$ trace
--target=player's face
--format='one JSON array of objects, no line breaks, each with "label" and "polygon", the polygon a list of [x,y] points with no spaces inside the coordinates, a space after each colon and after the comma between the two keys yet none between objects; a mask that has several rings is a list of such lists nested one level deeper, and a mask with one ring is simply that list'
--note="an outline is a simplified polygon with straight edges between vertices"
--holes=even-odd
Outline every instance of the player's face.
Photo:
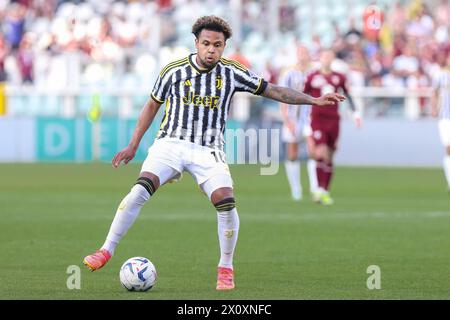
[{"label": "player's face", "polygon": [[200,66],[208,69],[214,66],[220,59],[222,55],[225,48],[225,38],[223,33],[221,32],[214,31],[203,29],[199,35],[198,39],[195,40],[195,45],[197,50],[198,62]]},{"label": "player's face", "polygon": [[306,63],[310,61],[310,57],[308,49],[305,47],[299,47],[297,51],[297,58],[300,63]]},{"label": "player's face", "polygon": [[334,52],[329,50],[327,50],[321,53],[320,60],[321,66],[325,68],[330,68],[331,64],[333,61],[335,57]]}]

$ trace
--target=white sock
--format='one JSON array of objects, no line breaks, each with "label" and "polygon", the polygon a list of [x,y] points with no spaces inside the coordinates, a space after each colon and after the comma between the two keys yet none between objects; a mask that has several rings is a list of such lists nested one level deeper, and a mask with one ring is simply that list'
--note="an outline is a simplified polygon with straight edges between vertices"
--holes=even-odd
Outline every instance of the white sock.
[{"label": "white sock", "polygon": [[221,254],[220,259],[218,266],[220,267],[233,268],[233,256],[238,236],[239,226],[239,217],[236,208],[231,209],[233,210],[227,211],[217,212],[218,220],[218,234],[220,249]]},{"label": "white sock", "polygon": [[113,255],[116,247],[121,239],[132,225],[136,219],[144,203],[150,198],[150,194],[148,192],[143,186],[136,184],[132,188],[129,194],[123,199],[118,208],[105,242],[101,248],[109,251]]},{"label": "white sock", "polygon": [[450,155],[446,155],[444,158],[443,165],[446,178],[449,188],[450,186]]},{"label": "white sock", "polygon": [[313,159],[309,159],[307,162],[308,178],[309,176],[310,191],[313,192],[318,192],[318,184],[316,166],[316,161]]},{"label": "white sock", "polygon": [[300,180],[301,176],[301,172],[300,161],[298,160],[293,161],[287,160],[285,163],[286,174],[288,179],[291,190],[292,195],[294,198],[301,197],[302,191]]}]

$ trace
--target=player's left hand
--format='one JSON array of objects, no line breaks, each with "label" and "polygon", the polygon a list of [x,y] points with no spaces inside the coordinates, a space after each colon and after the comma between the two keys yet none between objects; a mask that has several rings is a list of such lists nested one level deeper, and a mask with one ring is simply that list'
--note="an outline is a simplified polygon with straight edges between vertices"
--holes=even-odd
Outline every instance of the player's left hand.
[{"label": "player's left hand", "polygon": [[324,106],[333,105],[340,102],[344,101],[346,99],[345,96],[341,95],[337,93],[329,93],[315,99],[315,104],[320,106]]}]

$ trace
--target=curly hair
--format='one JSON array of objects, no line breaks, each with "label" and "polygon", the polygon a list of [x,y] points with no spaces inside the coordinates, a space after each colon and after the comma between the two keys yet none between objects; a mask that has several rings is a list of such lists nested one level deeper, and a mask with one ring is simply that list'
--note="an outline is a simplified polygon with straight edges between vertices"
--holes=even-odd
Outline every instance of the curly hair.
[{"label": "curly hair", "polygon": [[200,34],[203,29],[219,32],[221,32],[224,34],[225,40],[229,39],[232,35],[232,30],[229,24],[223,19],[219,17],[211,15],[212,16],[204,16],[200,18],[196,21],[192,27],[192,32],[198,40]]}]

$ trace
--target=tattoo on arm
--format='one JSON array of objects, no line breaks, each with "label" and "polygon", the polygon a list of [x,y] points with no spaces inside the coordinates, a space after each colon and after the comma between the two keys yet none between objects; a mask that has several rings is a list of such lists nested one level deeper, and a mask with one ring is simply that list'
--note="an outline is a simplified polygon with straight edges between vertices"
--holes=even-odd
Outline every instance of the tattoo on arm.
[{"label": "tattoo on arm", "polygon": [[301,92],[285,87],[278,86],[270,83],[262,94],[262,96],[281,102],[294,105],[307,104],[311,105],[315,103],[315,98]]}]

